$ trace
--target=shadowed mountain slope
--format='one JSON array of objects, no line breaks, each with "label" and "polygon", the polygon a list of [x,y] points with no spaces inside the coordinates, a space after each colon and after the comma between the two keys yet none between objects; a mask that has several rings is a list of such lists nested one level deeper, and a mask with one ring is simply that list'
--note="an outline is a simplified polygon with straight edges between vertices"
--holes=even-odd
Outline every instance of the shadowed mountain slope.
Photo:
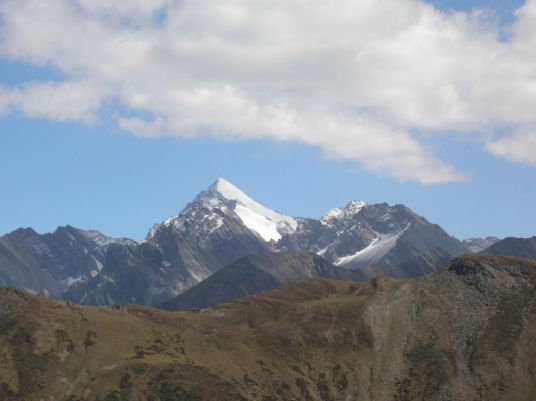
[{"label": "shadowed mountain slope", "polygon": [[0,285],[22,288],[35,293],[46,294],[53,297],[61,297],[62,293],[73,284],[87,281],[99,274],[103,266],[107,249],[112,244],[134,244],[133,240],[107,237],[96,231],[85,231],[69,226],[57,228],[53,233],[39,234],[30,228],[19,229],[0,237]]},{"label": "shadowed mountain slope", "polygon": [[439,247],[428,251],[426,251],[411,258],[399,265],[393,266],[366,266],[359,270],[357,270],[370,277],[376,274],[380,274],[395,278],[413,278],[420,277],[438,270],[438,269],[447,265],[453,258],[451,254]]},{"label": "shadowed mountain slope", "polygon": [[348,280],[359,279],[363,280],[367,278],[359,271],[351,271],[332,265],[324,259],[316,254],[303,252],[283,252],[257,256],[247,256],[242,258],[171,300],[162,304],[163,308],[169,310],[184,310],[209,307],[241,297],[258,293],[315,277],[338,280]]},{"label": "shadowed mountain slope", "polygon": [[536,259],[536,237],[526,238],[520,238],[508,237],[485,249],[482,253],[493,255],[506,256],[510,256],[529,259]]}]

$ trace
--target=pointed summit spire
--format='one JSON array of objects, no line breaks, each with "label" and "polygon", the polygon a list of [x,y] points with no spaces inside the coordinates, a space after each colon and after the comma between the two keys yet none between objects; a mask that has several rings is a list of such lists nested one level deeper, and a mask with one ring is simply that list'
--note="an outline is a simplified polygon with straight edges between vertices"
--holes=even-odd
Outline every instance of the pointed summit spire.
[{"label": "pointed summit spire", "polygon": [[237,187],[227,180],[220,177],[210,186],[208,190],[212,193],[216,193],[220,195],[224,198],[228,200],[234,200],[239,201],[246,204],[256,202],[252,199]]},{"label": "pointed summit spire", "polygon": [[293,218],[279,213],[262,205],[251,198],[230,182],[223,178],[219,178],[208,189],[207,193],[223,198],[224,201],[234,201],[233,210],[240,219],[244,225],[261,236],[265,241],[278,241],[281,237],[283,233],[291,232],[297,229],[297,221]]}]

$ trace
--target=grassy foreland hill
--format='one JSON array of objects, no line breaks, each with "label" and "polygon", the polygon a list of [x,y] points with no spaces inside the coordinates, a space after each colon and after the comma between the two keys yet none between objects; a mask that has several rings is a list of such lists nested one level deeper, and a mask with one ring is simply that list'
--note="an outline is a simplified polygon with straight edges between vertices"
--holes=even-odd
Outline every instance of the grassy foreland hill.
[{"label": "grassy foreland hill", "polygon": [[142,401],[229,401],[250,400],[273,401],[386,400],[403,401],[464,400],[534,400],[536,390],[536,262],[504,257],[471,256],[456,259],[442,271],[414,280],[377,279],[361,283],[315,279],[195,312],[168,312],[140,306],[84,307],[34,296],[18,290],[0,288],[0,399],[7,401],[59,400]]}]

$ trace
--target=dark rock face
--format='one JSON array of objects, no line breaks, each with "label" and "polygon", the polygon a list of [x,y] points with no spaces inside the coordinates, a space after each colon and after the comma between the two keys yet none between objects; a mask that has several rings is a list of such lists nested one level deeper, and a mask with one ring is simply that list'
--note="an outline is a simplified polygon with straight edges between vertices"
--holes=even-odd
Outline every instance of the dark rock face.
[{"label": "dark rock face", "polygon": [[366,279],[359,271],[351,271],[334,266],[316,254],[303,252],[282,252],[256,256],[246,256],[217,272],[210,277],[171,300],[164,303],[162,307],[169,310],[182,310],[202,308],[219,304],[248,295],[255,294],[293,283],[313,278],[322,278],[338,280]]},{"label": "dark rock face", "polygon": [[536,237],[526,238],[520,238],[508,237],[485,249],[483,253],[492,255],[505,256],[509,256],[530,259],[536,259]]},{"label": "dark rock face", "polygon": [[33,292],[47,294],[54,297],[59,297],[63,291],[74,283],[86,281],[99,274],[102,268],[108,246],[113,243],[134,243],[126,239],[115,239],[107,237],[95,231],[83,231],[70,226],[60,227],[53,233],[40,235],[30,228],[24,229],[19,229],[0,238],[0,284],[14,286],[26,289]]},{"label": "dark rock face", "polygon": [[64,299],[86,304],[102,305],[120,303],[138,303],[143,304],[150,303],[149,291],[158,285],[159,272],[152,271],[149,267],[161,265],[162,255],[158,249],[150,244],[142,244],[138,246],[111,245],[108,250],[106,264],[100,275],[87,282],[71,286],[64,295]]},{"label": "dark rock face", "polygon": [[171,298],[182,292],[210,275],[222,265],[214,256],[203,250],[194,248],[176,231],[169,227],[162,227],[155,235],[153,240],[131,245],[114,245],[109,248],[104,266],[100,275],[90,280],[71,287],[64,298],[80,303],[95,305],[105,305],[119,303],[155,304]]}]

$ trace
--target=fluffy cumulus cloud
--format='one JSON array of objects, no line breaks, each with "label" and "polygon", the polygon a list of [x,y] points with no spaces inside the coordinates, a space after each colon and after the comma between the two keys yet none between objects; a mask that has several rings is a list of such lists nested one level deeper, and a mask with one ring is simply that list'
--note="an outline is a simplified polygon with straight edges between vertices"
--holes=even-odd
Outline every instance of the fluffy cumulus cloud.
[{"label": "fluffy cumulus cloud", "polygon": [[[264,138],[308,144],[322,149],[327,156],[356,161],[372,173],[429,184],[461,180],[464,175],[442,160],[425,145],[456,131],[476,136],[492,154],[518,162],[534,163],[536,84],[536,0],[530,0],[519,10],[506,38],[479,13],[445,13],[420,0],[334,0],[329,2],[312,0],[86,0],[19,0],[0,3],[0,53],[3,57],[61,70],[63,82],[31,82],[13,87],[0,87],[0,115],[13,111],[60,121],[71,120],[94,122],[110,110],[104,104],[119,104],[126,113],[114,112],[119,127],[135,134],[150,137],[169,135],[192,137],[202,135],[241,140]],[[518,132],[511,136],[495,137],[493,132],[504,132],[505,127]]]}]

